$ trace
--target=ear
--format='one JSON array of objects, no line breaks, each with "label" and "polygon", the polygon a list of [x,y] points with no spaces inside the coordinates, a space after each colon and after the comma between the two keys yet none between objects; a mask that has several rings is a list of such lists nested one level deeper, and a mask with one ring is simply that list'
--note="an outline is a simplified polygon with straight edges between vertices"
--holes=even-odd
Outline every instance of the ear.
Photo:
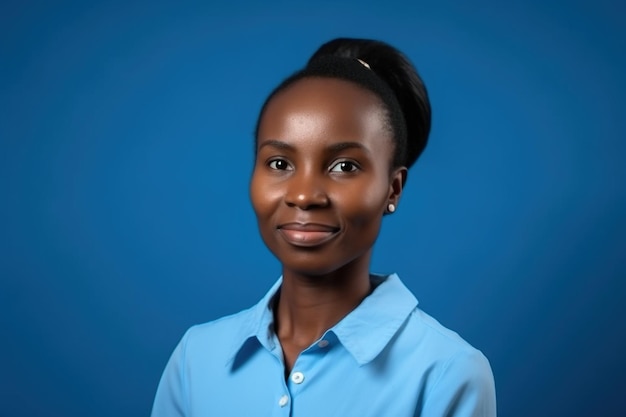
[{"label": "ear", "polygon": [[391,175],[390,180],[389,194],[387,204],[392,204],[397,207],[405,183],[407,178],[408,170],[405,166],[394,169]]}]

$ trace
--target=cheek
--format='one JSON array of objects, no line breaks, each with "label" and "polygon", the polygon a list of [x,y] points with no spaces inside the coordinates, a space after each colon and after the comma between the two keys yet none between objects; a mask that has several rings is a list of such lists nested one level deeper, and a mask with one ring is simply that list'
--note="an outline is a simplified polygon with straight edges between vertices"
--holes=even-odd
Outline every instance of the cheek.
[{"label": "cheek", "polygon": [[275,188],[270,186],[270,183],[264,175],[255,170],[250,183],[250,199],[256,215],[259,220],[268,218],[274,211],[281,198],[281,194]]},{"label": "cheek", "polygon": [[338,195],[336,199],[336,203],[341,206],[341,210],[344,214],[345,218],[353,225],[362,228],[378,227],[383,215],[387,199],[387,186],[384,182],[373,187],[369,186],[365,187],[354,187]]}]

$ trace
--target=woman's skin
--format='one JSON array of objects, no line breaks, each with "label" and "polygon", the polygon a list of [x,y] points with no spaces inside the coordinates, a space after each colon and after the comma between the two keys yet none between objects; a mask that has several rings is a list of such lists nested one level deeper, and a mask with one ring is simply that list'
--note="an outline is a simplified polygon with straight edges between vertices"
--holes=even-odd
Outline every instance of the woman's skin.
[{"label": "woman's skin", "polygon": [[250,187],[251,198],[262,237],[268,247],[283,265],[283,282],[275,311],[275,330],[280,341],[285,361],[285,375],[289,374],[299,354],[355,308],[371,291],[369,269],[372,247],[378,235],[383,215],[390,203],[397,205],[407,171],[405,167],[391,168],[394,146],[392,133],[385,123],[385,110],[379,98],[373,93],[351,82],[336,79],[315,77],[299,80],[279,93],[268,103],[259,125],[257,144],[257,156]]}]

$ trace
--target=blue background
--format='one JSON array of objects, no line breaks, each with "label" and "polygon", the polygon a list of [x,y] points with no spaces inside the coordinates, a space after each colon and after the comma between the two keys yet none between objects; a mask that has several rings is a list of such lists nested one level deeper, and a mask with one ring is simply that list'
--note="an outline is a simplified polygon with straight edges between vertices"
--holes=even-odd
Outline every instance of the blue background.
[{"label": "blue background", "polygon": [[626,232],[625,3],[600,0],[572,2],[492,2],[320,2],[296,4],[285,2],[3,2],[0,8],[0,416],[147,416],[158,380],[172,349],[188,326],[243,309],[258,300],[280,274],[279,266],[259,239],[247,189],[252,163],[252,133],[259,107],[270,90],[284,77],[296,70],[321,43],[339,35],[384,39],[401,49],[415,62],[428,86],[434,110],[433,131],[426,151],[411,172],[398,212],[386,218],[373,263],[374,272],[398,272],[417,296],[423,309],[459,333],[489,356],[496,379],[500,416],[624,416]]}]

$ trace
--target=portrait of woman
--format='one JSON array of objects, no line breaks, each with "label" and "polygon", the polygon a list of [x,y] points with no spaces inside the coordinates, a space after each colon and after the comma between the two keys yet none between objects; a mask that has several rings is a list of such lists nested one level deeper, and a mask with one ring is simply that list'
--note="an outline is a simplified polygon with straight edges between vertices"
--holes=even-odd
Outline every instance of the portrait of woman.
[{"label": "portrait of woman", "polygon": [[272,417],[485,417],[626,416],[624,401],[626,290],[626,24],[626,1],[421,2],[149,1],[95,1],[5,2],[0,7],[0,135],[2,216],[0,222],[0,417]]},{"label": "portrait of woman", "polygon": [[[303,67],[275,87],[260,110],[255,133],[255,158],[249,192],[262,240],[282,265],[282,275],[255,306],[230,316],[189,328],[166,364],[151,411],[153,417],[200,416],[346,416],[373,417],[496,416],[494,379],[485,355],[420,309],[416,298],[395,273],[381,275],[370,272],[370,260],[384,218],[401,209],[403,188],[411,168],[426,145],[430,127],[430,105],[426,89],[411,61],[391,45],[376,40],[341,38],[323,44]],[[393,269],[393,258],[386,263]]]}]

